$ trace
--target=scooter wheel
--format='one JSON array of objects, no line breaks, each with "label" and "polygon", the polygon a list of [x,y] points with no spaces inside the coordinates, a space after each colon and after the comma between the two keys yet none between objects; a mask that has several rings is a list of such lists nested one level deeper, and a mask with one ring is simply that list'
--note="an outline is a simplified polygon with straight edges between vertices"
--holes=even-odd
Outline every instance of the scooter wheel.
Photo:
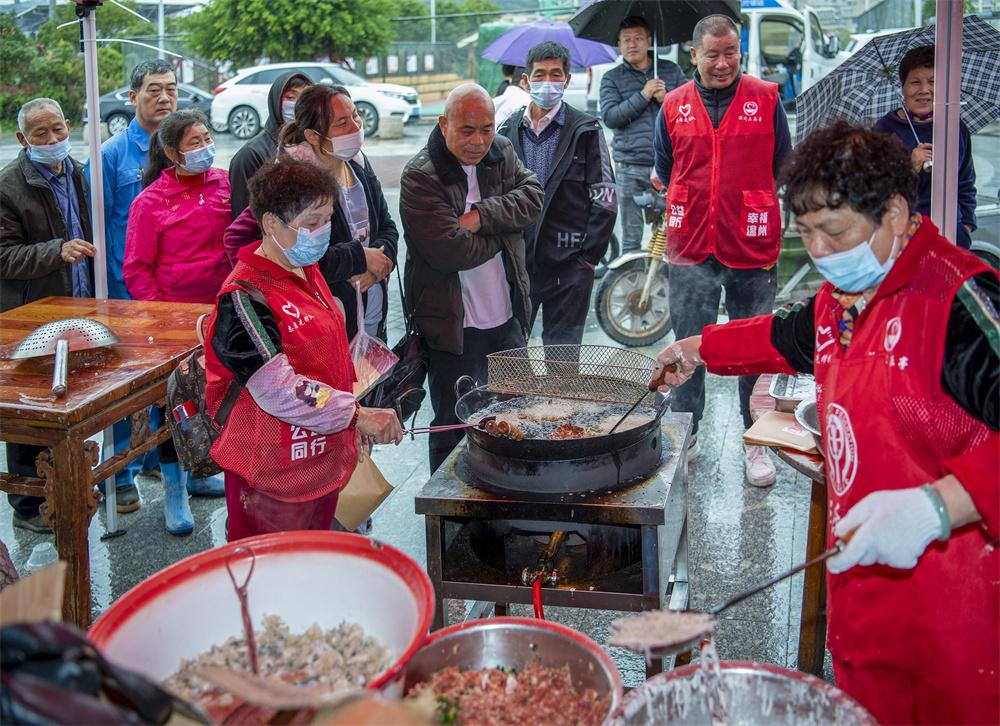
[{"label": "scooter wheel", "polygon": [[608,270],[601,281],[594,299],[595,311],[600,326],[609,337],[624,346],[635,347],[650,345],[664,337],[671,329],[668,295],[669,285],[666,265],[659,265],[646,304],[639,305],[648,267],[648,260],[638,258],[615,269]]}]

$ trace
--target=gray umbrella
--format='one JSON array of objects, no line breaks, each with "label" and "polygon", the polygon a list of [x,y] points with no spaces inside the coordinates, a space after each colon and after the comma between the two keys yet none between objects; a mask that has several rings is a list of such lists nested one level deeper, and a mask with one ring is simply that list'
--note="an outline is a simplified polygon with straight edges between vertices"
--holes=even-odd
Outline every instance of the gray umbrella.
[{"label": "gray umbrella", "polygon": [[[935,44],[935,26],[925,27],[874,38],[841,65],[796,99],[796,140],[801,141],[812,131],[839,119],[860,123],[870,123],[901,106],[902,100],[898,69],[900,61],[907,51],[920,46]],[[976,15],[964,17],[961,71],[961,117],[972,134],[1000,117],[1000,32]]]}]

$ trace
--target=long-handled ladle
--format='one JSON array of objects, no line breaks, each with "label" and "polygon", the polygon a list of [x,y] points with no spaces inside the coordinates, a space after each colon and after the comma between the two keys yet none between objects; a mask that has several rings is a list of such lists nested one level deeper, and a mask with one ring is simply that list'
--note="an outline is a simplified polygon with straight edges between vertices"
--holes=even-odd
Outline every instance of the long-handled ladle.
[{"label": "long-handled ladle", "polygon": [[[710,634],[720,614],[739,603],[768,588],[842,552],[850,538],[850,534],[832,547],[816,557],[789,570],[773,577],[705,611],[687,610],[668,610],[650,611],[634,616],[621,618],[612,622],[612,633],[609,643],[647,654],[651,657],[665,657],[690,650]],[[665,630],[663,634],[655,632],[659,629]]]}]

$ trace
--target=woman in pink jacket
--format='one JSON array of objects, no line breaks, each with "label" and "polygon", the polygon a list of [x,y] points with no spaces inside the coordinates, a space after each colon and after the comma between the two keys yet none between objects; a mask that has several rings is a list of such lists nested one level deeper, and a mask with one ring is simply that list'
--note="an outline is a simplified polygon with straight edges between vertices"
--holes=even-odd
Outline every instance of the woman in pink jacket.
[{"label": "woman in pink jacket", "polygon": [[230,269],[223,249],[223,234],[230,221],[229,205],[230,187],[226,170],[212,167],[215,149],[207,119],[199,110],[185,110],[173,113],[165,119],[150,140],[150,161],[143,178],[144,189],[132,204],[129,215],[123,271],[128,290],[133,299],[212,304]]},{"label": "woman in pink jacket", "polygon": [[[123,270],[126,285],[132,299],[192,303],[213,303],[230,269],[223,247],[223,234],[230,221],[230,187],[226,171],[212,167],[215,150],[207,119],[199,110],[177,111],[164,119],[150,139],[148,166],[143,178],[144,189],[133,202],[129,214]],[[186,476],[179,466],[172,442],[168,441],[161,447],[160,458],[165,492],[164,505],[165,527],[173,535],[185,535],[193,531],[193,520],[187,495],[222,496],[224,492],[221,477],[194,479]]]}]

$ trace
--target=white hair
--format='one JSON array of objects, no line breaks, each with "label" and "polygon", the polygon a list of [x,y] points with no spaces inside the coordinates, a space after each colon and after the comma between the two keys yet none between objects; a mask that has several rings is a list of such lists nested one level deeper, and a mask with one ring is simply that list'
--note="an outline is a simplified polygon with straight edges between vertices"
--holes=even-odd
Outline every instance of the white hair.
[{"label": "white hair", "polygon": [[40,97],[31,100],[25,103],[19,110],[17,116],[17,124],[20,131],[23,135],[27,133],[27,120],[29,115],[34,112],[43,108],[49,107],[54,108],[61,118],[66,119],[59,103],[51,98]]}]

